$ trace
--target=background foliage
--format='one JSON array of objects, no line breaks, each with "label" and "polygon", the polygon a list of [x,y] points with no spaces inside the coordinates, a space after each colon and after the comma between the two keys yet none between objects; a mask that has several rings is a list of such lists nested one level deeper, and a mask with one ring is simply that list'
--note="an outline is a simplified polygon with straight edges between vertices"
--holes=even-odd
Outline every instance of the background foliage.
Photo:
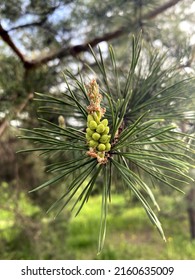
[{"label": "background foliage", "polygon": [[[1,17],[0,30],[1,65],[0,70],[0,134],[1,138],[0,153],[0,167],[1,190],[3,194],[1,198],[1,258],[87,258],[82,253],[78,253],[72,246],[74,237],[77,245],[74,225],[68,211],[63,213],[55,222],[44,213],[53,200],[57,198],[64,185],[59,185],[52,189],[29,195],[27,191],[43,182],[49,175],[45,175],[42,161],[39,157],[27,155],[17,156],[14,151],[21,149],[21,143],[14,137],[19,134],[18,127],[25,127],[30,128],[37,127],[37,102],[31,102],[35,91],[49,94],[56,97],[64,90],[64,79],[61,73],[66,68],[70,68],[76,76],[79,68],[86,72],[86,62],[96,71],[98,66],[94,62],[88,48],[89,43],[97,51],[98,43],[103,51],[103,56],[106,61],[109,42],[113,45],[122,75],[123,69],[127,69],[127,56],[131,53],[129,35],[142,29],[143,37],[149,53],[154,48],[161,55],[166,52],[166,57],[170,64],[176,64],[181,77],[194,76],[194,2],[189,0],[185,1],[105,1],[99,5],[96,1],[46,1],[17,1],[9,1],[1,1],[0,8]],[[190,221],[187,214],[192,212],[194,190],[193,186],[180,186],[186,190],[187,201],[179,194],[163,190],[162,207],[162,214],[176,223],[174,228],[178,228],[178,221],[185,228],[190,227]],[[177,239],[171,231],[170,236],[171,240],[160,258],[193,258],[194,243],[190,243],[190,233],[193,237],[193,229],[188,233],[181,231]],[[117,256],[113,241],[107,245],[108,250],[103,258],[136,258],[136,253],[132,256],[127,248],[126,256],[122,248],[121,253]],[[179,119],[177,123],[183,132],[193,132],[194,126],[193,120]],[[150,257],[147,249],[138,258],[149,258],[156,257],[155,253]],[[178,253],[179,244],[184,244],[186,255]],[[47,118],[52,122],[57,123],[57,116],[51,113]],[[24,234],[26,237],[22,252],[18,247]],[[64,247],[56,245],[62,236],[65,243]],[[147,52],[143,58],[143,64],[149,61],[149,56]],[[138,88],[138,93],[145,78],[142,74]],[[141,209],[136,211],[138,215],[136,220],[142,219]],[[81,243],[90,238],[84,232]],[[116,208],[123,207],[119,197]],[[121,248],[126,244],[125,240],[127,233],[124,228],[124,242]],[[178,206],[181,216],[174,215]],[[177,108],[173,106],[173,113],[176,117]],[[140,230],[144,232],[143,237],[147,231],[145,226]],[[189,87],[185,91],[191,93],[193,88]],[[90,242],[96,245],[91,234]],[[86,252],[86,246],[78,251]],[[143,241],[147,248],[152,245]],[[69,254],[65,249],[70,245]],[[47,159],[47,164],[51,163],[52,159]],[[129,224],[133,226],[134,222],[128,220]],[[165,222],[170,230],[169,221]],[[129,227],[128,236],[132,235]],[[67,120],[70,124],[74,119]],[[100,199],[94,196],[94,201]],[[161,241],[155,241],[162,246]],[[115,233],[110,239],[114,240]],[[134,234],[141,237],[138,232]],[[117,221],[116,228],[113,232],[117,231]],[[127,223],[125,219],[123,225]]]}]

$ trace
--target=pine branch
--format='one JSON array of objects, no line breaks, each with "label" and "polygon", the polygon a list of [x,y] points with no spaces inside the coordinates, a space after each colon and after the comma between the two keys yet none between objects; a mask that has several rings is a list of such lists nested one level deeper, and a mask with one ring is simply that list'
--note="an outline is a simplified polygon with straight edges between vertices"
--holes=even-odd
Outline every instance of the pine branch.
[{"label": "pine branch", "polygon": [[[69,47],[63,47],[60,49],[43,57],[42,56],[37,58],[33,60],[29,60],[25,58],[21,51],[19,50],[6,30],[0,25],[0,35],[3,40],[15,53],[19,58],[23,64],[24,68],[27,70],[31,69],[36,68],[44,64],[57,58],[61,58],[66,57],[70,55],[75,56],[82,52],[84,52],[88,50],[88,46],[90,45],[93,47],[100,43],[100,42],[107,41],[107,42],[122,36],[129,32],[128,28],[126,26],[118,29],[113,32],[107,33],[100,37],[97,37],[83,44],[81,44]],[[154,18],[168,9],[172,7],[182,0],[171,0],[166,3],[156,8],[152,11],[144,15],[143,14],[143,19],[146,20],[150,20]],[[34,23],[34,25],[39,25],[40,23],[39,21],[38,23]],[[29,24],[26,24],[27,28]],[[15,27],[15,28],[16,29],[20,27]],[[9,30],[9,31],[14,29],[14,28]],[[32,22],[31,25],[33,24]]]},{"label": "pine branch", "polygon": [[170,0],[170,1],[158,7],[144,16],[143,15],[143,19],[149,20],[154,18],[168,9],[176,5],[177,3],[183,1],[181,0]]},{"label": "pine branch", "polygon": [[20,29],[27,28],[35,26],[40,26],[44,24],[47,19],[47,17],[44,18],[39,21],[34,21],[29,23],[18,25],[9,29],[7,32],[8,33],[12,31]]},{"label": "pine branch", "polygon": [[101,42],[105,41],[109,41],[118,37],[119,37],[125,33],[122,27],[119,29],[111,33],[104,34],[103,36],[94,38],[93,40],[89,41],[86,43],[77,45],[70,47],[65,47],[44,57],[35,59],[31,62],[32,64],[32,68],[37,67],[50,61],[57,58],[62,58],[70,55],[75,56],[82,52],[89,50],[89,45],[93,47],[97,45]]},{"label": "pine branch", "polygon": [[[57,5],[53,6],[47,8],[47,10],[44,9],[43,11],[39,12],[36,10],[36,12],[31,11],[27,11],[28,16],[29,15],[33,15],[41,17],[45,17],[46,15],[46,17],[51,14],[57,9],[60,8],[61,4],[60,1]],[[66,4],[70,4],[68,3],[72,1],[67,1]]]},{"label": "pine branch", "polygon": [[[192,86],[189,80],[180,80],[179,76],[175,82],[175,68],[171,66],[162,70],[165,60],[150,51],[150,70],[147,66],[144,70],[145,78],[141,78],[136,74],[139,67],[143,68],[141,52],[142,52],[141,35],[136,38],[132,35],[131,62],[127,70],[123,70],[123,74],[121,78],[113,47],[109,48],[110,61],[109,66],[105,64],[100,48],[97,57],[92,48],[90,49],[98,68],[97,76],[101,85],[101,89],[94,79],[87,86],[82,75],[78,78],[67,69],[64,74],[67,91],[60,97],[38,93],[36,100],[41,103],[41,112],[49,114],[63,112],[58,125],[45,119],[38,119],[43,123],[41,127],[28,130],[24,129],[20,139],[32,141],[36,145],[29,149],[20,152],[32,152],[37,151],[44,155],[53,158],[53,162],[47,166],[47,172],[53,173],[53,177],[31,191],[37,191],[62,181],[66,186],[65,190],[57,201],[52,204],[48,211],[58,207],[57,216],[69,203],[73,202],[72,210],[76,209],[76,215],[79,213],[89,199],[92,191],[101,177],[102,199],[98,252],[102,250],[105,238],[108,207],[112,194],[111,186],[118,188],[124,187],[138,199],[152,223],[158,230],[164,241],[165,238],[161,224],[152,208],[160,209],[153,193],[153,183],[159,185],[159,183],[178,191],[183,192],[180,188],[194,180],[188,175],[188,171],[194,167],[193,163],[194,149],[187,143],[186,138],[194,139],[193,135],[178,132],[174,120],[183,119],[187,110],[191,111],[194,118],[192,95],[193,90],[189,93],[188,89]],[[63,125],[67,116],[73,116],[82,122],[78,127],[76,123],[71,126]],[[55,155],[63,155],[63,159],[58,157]],[[162,82],[167,86],[162,88]],[[146,55],[146,48],[142,51]],[[152,181],[146,180],[146,176]],[[139,84],[139,91],[136,90]],[[64,156],[68,159],[64,161]]]},{"label": "pine branch", "polygon": [[17,47],[10,36],[9,37],[8,31],[7,31],[3,28],[1,24],[0,25],[0,35],[4,42],[9,46],[10,46],[10,47],[16,55],[17,55],[24,65],[25,65],[26,60],[25,59],[23,55],[19,49]]}]

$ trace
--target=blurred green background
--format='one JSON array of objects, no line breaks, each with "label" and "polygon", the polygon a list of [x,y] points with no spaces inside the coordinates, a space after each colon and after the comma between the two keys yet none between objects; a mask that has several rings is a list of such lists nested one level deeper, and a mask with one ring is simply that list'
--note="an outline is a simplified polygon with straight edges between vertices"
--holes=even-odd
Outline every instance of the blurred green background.
[{"label": "blurred green background", "polygon": [[[185,191],[185,195],[163,188],[155,188],[155,193],[161,209],[158,215],[164,229],[167,240],[166,244],[150,222],[144,211],[135,198],[128,193],[122,194],[121,188],[113,190],[112,202],[109,206],[108,225],[105,245],[101,254],[97,256],[97,249],[101,202],[101,196],[97,188],[79,215],[75,218],[70,205],[54,220],[55,212],[45,214],[48,208],[64,189],[64,183],[31,194],[27,192],[46,180],[49,176],[44,169],[44,163],[51,163],[53,158],[47,159],[36,154],[15,154],[18,150],[31,147],[32,144],[22,142],[16,137],[21,133],[20,128],[30,128],[37,127],[37,103],[33,101],[34,92],[48,93],[55,96],[64,91],[64,84],[62,72],[65,68],[71,69],[76,76],[79,68],[84,71],[87,64],[96,69],[88,48],[88,44],[93,45],[95,52],[100,45],[106,62],[109,43],[114,46],[121,70],[126,67],[126,60],[130,51],[130,35],[142,30],[143,39],[146,44],[160,53],[166,52],[170,62],[176,63],[183,76],[193,77],[195,69],[195,4],[193,0],[157,0],[112,0],[108,1],[80,0],[51,0],[47,1],[39,0],[2,0],[0,4],[0,185],[0,259],[149,259],[195,259],[195,185],[179,186]],[[181,131],[189,133],[194,129],[194,120],[188,121],[184,120],[180,124]],[[49,115],[50,121],[57,122],[56,115]],[[190,174],[195,178],[194,169]]]}]

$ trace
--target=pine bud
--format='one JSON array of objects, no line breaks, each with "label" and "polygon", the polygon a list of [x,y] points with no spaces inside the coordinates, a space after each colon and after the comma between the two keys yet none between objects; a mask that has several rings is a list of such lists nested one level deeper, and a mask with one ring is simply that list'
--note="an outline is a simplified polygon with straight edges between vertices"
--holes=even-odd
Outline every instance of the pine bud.
[{"label": "pine bud", "polygon": [[105,129],[105,126],[104,125],[100,123],[97,127],[96,130],[98,133],[103,133]]},{"label": "pine bud", "polygon": [[63,128],[65,128],[66,127],[65,122],[65,120],[63,116],[61,114],[58,118],[58,122],[60,127]]},{"label": "pine bud", "polygon": [[109,142],[111,137],[109,136],[111,135],[105,135],[101,136],[101,137],[99,141],[100,143],[104,143],[104,144]]},{"label": "pine bud", "polygon": [[90,122],[90,121],[94,121],[94,119],[92,115],[90,113],[87,117],[87,121]]},{"label": "pine bud", "polygon": [[110,143],[106,143],[105,146],[105,151],[108,152],[109,152],[111,148],[111,144]]},{"label": "pine bud", "polygon": [[87,140],[88,141],[92,140],[92,137],[90,135],[86,134],[85,136]]},{"label": "pine bud", "polygon": [[103,135],[107,135],[109,133],[110,129],[108,126],[107,126],[102,134]]},{"label": "pine bud", "polygon": [[99,143],[97,141],[91,140],[89,142],[89,146],[93,148],[97,147]]},{"label": "pine bud", "polygon": [[97,123],[94,121],[90,121],[89,123],[89,127],[92,131],[93,130],[97,128]]},{"label": "pine bud", "polygon": [[97,124],[101,123],[100,122],[100,119],[95,111],[93,114],[93,117]]},{"label": "pine bud", "polygon": [[98,152],[98,156],[101,158],[104,158],[105,157],[105,153],[103,152]]},{"label": "pine bud", "polygon": [[91,135],[95,132],[89,128],[88,129],[87,127],[86,132],[89,136],[93,136]]},{"label": "pine bud", "polygon": [[108,124],[108,120],[107,119],[103,119],[101,122],[101,124],[103,124],[105,126],[109,125]]},{"label": "pine bud", "polygon": [[100,134],[96,132],[94,134],[93,132],[92,138],[96,141],[98,141],[100,137]]},{"label": "pine bud", "polygon": [[88,146],[89,146],[89,151],[87,151],[87,155],[88,155],[93,158],[97,158],[97,162],[101,164],[106,164],[110,155],[105,152],[110,152],[111,146],[110,142],[111,136],[109,133],[110,130],[108,124],[108,119],[102,119],[106,111],[106,109],[101,107],[100,104],[102,97],[100,93],[99,94],[99,89],[97,84],[95,80],[92,80],[88,87],[88,95],[90,103],[87,107],[88,114],[87,119],[86,137]]},{"label": "pine bud", "polygon": [[101,113],[102,112],[98,111],[96,113],[99,119],[101,119]]},{"label": "pine bud", "polygon": [[106,147],[104,144],[99,144],[98,146],[98,150],[101,151],[105,151]]}]

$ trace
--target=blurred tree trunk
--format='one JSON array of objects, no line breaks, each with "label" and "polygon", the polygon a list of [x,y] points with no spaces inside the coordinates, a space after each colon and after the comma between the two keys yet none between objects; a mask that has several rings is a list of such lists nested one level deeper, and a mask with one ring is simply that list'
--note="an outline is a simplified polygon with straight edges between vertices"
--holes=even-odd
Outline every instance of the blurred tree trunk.
[{"label": "blurred tree trunk", "polygon": [[[187,197],[187,207],[188,215],[190,230],[190,234],[192,239],[195,239],[195,186],[192,184],[188,194]],[[184,133],[194,134],[195,132],[195,124],[187,120],[184,120],[180,125],[181,131]],[[195,169],[191,169],[190,172],[190,176],[195,179]]]},{"label": "blurred tree trunk", "polygon": [[189,193],[187,198],[188,206],[188,215],[189,219],[190,229],[191,238],[194,239],[195,239],[195,188],[193,187],[192,187]]}]

